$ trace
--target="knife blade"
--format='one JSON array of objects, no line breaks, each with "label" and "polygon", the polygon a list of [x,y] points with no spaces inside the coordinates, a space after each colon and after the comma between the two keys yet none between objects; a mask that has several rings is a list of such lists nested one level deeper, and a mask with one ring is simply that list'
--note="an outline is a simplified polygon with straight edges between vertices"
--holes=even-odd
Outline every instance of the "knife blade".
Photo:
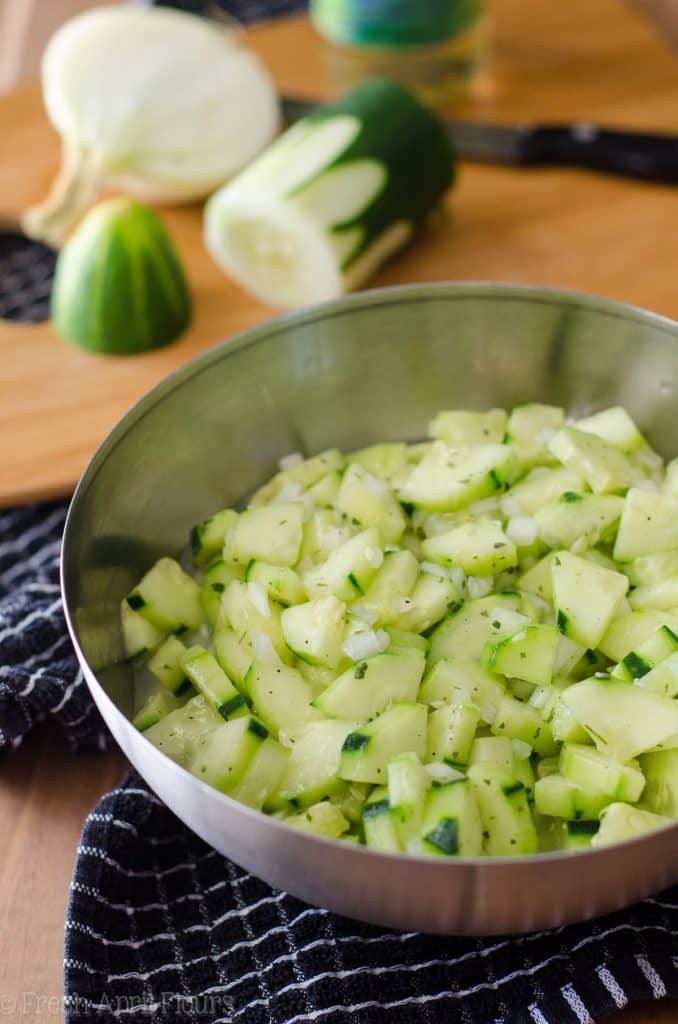
[{"label": "knife blade", "polygon": [[[678,184],[678,135],[642,133],[609,129],[586,123],[564,124],[533,124],[513,125],[464,120],[445,121],[447,134],[458,155],[469,160],[519,166],[530,166],[554,164],[574,166],[666,184]],[[282,113],[289,124],[320,110],[322,103],[295,97],[282,97]]]}]

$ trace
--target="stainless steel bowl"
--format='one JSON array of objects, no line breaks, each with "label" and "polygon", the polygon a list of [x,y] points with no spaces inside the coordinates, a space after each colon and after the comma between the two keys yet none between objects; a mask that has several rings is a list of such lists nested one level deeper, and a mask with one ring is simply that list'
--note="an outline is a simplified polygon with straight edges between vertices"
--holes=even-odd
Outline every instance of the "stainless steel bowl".
[{"label": "stainless steel bowl", "polygon": [[617,402],[625,405],[664,456],[675,453],[678,436],[678,324],[646,312],[587,296],[512,285],[439,284],[366,293],[264,323],[193,360],[154,389],[116,427],[94,457],[73,498],[64,537],[62,582],[67,618],[86,679],[107,724],[130,761],[177,816],[217,850],[265,880],[309,902],[375,924],[437,933],[484,934],[522,932],[595,916],[619,908],[678,881],[678,825],[613,848],[518,858],[444,860],[393,856],[308,836],[239,804],[197,780],[158,751],[131,726],[132,678],[125,663],[99,670],[116,653],[118,600],[159,555],[181,550],[191,524],[240,499],[273,473],[280,455],[297,449],[310,454],[333,445],[349,450],[378,440],[420,438],[433,411],[443,407],[481,408],[535,399],[563,405],[576,415]]}]

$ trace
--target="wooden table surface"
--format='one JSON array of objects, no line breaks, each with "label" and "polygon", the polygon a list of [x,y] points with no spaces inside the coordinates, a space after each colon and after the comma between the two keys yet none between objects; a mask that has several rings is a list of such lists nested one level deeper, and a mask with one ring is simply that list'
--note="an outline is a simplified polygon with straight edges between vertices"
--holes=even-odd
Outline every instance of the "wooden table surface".
[{"label": "wooden table surface", "polygon": [[[374,280],[375,286],[418,281],[494,279],[566,287],[632,302],[675,317],[678,313],[675,269],[678,264],[678,190],[571,169],[544,168],[527,170],[465,164],[445,204],[450,216],[391,263]],[[201,213],[198,206],[162,212],[187,269],[194,300],[194,322],[177,344],[134,358],[103,357],[78,350],[57,339],[49,324],[27,325],[0,323],[0,505],[70,492],[94,449],[119,417],[156,382],[196,353],[272,314],[229,281],[209,258],[202,243]],[[456,110],[464,116],[518,122],[528,119],[572,120],[593,119],[613,125],[678,131],[678,61],[652,29],[620,0],[572,0],[565,4],[522,0],[492,0],[495,57],[476,94]],[[38,90],[30,87],[0,100],[0,217],[15,215],[45,192],[58,158],[57,138],[46,123]],[[292,94],[321,96],[329,93],[322,47],[304,20],[296,18],[251,31],[251,42],[273,72],[280,88]]]},{"label": "wooden table surface", "polygon": [[[450,201],[451,227],[398,259],[379,276],[378,285],[413,280],[490,278],[573,287],[644,305],[671,316],[678,316],[678,201],[675,191],[569,170],[523,171],[466,165]],[[575,0],[559,5],[531,0],[493,0],[495,52],[491,75],[459,112],[488,119],[597,119],[611,124],[678,130],[678,63],[644,23],[617,0]],[[64,915],[75,850],[84,819],[95,802],[121,775],[125,765],[120,753],[86,758],[69,755],[54,728],[46,726],[2,762],[0,781],[0,819],[4,827],[0,872],[0,1019],[40,1022],[59,1020]],[[23,402],[17,347],[27,339],[26,327],[11,336],[0,331],[0,354],[5,368],[0,386],[0,435],[13,444],[0,444],[4,461],[0,475],[17,498],[63,491],[64,472],[49,475],[56,451],[64,456],[67,479],[75,479],[93,445],[133,399],[178,362],[230,332],[269,315],[218,275],[204,257],[190,270],[201,304],[196,328],[178,347],[118,366],[104,389],[92,390],[91,361],[76,354],[69,365],[75,372],[67,387],[54,388],[59,352],[48,329],[42,328],[32,358],[47,411],[54,441],[48,444],[29,421],[35,406]],[[307,92],[311,81],[324,93],[321,53],[309,30],[296,21],[255,30],[251,40],[288,91]],[[14,139],[24,148],[26,176],[18,175],[8,160],[7,133],[3,131],[3,156],[0,162],[0,213],[11,213],[8,196],[21,205],[43,187],[47,168],[39,159],[31,164],[31,131],[21,129],[19,113],[40,111],[36,91],[30,90],[0,103],[0,125],[14,125]],[[631,1006],[610,1018],[611,1024],[677,1024],[678,1001]],[[199,222],[196,211],[173,211],[167,219],[189,250],[198,252]],[[51,139],[48,163],[57,152]],[[78,413],[67,405],[76,397]],[[84,403],[82,389],[91,388]]]}]

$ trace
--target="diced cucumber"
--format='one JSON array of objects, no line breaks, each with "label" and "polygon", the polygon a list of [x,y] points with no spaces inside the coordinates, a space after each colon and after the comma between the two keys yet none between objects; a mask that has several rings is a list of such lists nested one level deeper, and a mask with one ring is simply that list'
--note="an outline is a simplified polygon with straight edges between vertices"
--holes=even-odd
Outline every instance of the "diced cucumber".
[{"label": "diced cucumber", "polygon": [[579,743],[584,744],[591,743],[590,735],[574,716],[571,710],[559,697],[554,705],[550,720],[551,729],[554,739],[561,743]]},{"label": "diced cucumber", "polygon": [[658,583],[666,579],[678,577],[678,549],[639,557],[632,562],[624,565],[624,569],[633,587]]},{"label": "diced cucumber", "polygon": [[244,688],[244,681],[252,660],[252,654],[250,649],[238,639],[238,635],[226,624],[224,615],[216,623],[213,639],[215,655],[219,664],[230,678],[240,687]]},{"label": "diced cucumber", "polygon": [[494,575],[518,564],[518,556],[516,547],[506,535],[497,521],[479,520],[463,524],[448,532],[426,539],[422,545],[422,551],[426,558],[446,566],[457,566],[466,573],[476,575]]},{"label": "diced cucumber", "polygon": [[362,820],[363,807],[372,787],[366,784],[358,783],[347,784],[346,788],[331,797],[331,802],[339,808],[348,821],[355,825],[359,825]]},{"label": "diced cucumber", "polygon": [[637,473],[624,455],[617,449],[598,436],[570,427],[563,427],[549,443],[550,450],[562,464],[582,475],[592,490],[600,495],[618,492],[632,486]]},{"label": "diced cucumber", "polygon": [[364,528],[378,525],[382,539],[389,544],[398,543],[406,527],[406,518],[388,483],[378,477],[371,474],[356,463],[349,465],[344,475],[336,501],[336,507],[347,514]]},{"label": "diced cucumber", "polygon": [[286,606],[298,604],[307,601],[307,596],[301,578],[293,569],[285,566],[278,566],[254,559],[247,568],[246,577],[247,582],[256,582],[263,586],[272,600]]},{"label": "diced cucumber", "polygon": [[432,634],[430,656],[431,664],[442,658],[458,658],[461,654],[466,661],[480,658],[486,642],[496,640],[517,631],[530,623],[530,619],[520,613],[522,604],[520,595],[513,593],[501,593],[466,602],[444,619]]},{"label": "diced cucumber", "polygon": [[344,542],[332,552],[324,563],[309,571],[303,576],[303,581],[310,598],[322,598],[331,595],[345,601],[351,601],[365,593],[383,562],[382,536],[376,527],[371,527]]},{"label": "diced cucumber", "polygon": [[489,856],[504,856],[534,853],[538,848],[537,833],[528,802],[524,785],[498,765],[480,763],[471,766],[468,773],[475,795],[483,828],[484,850]]},{"label": "diced cucumber", "polygon": [[593,839],[591,845],[597,847],[625,841],[676,823],[674,819],[666,817],[622,803],[613,803],[608,806],[601,815],[600,827]]},{"label": "diced cucumber", "polygon": [[548,848],[552,850],[574,850],[585,849],[591,846],[592,840],[599,828],[599,822],[587,820],[567,820],[553,819],[551,823],[552,841]]},{"label": "diced cucumber", "polygon": [[583,787],[555,772],[538,779],[535,784],[535,808],[539,814],[570,820],[597,820],[603,808],[611,802],[612,798],[603,791]]},{"label": "diced cucumber", "polygon": [[507,515],[515,515],[534,516],[538,510],[548,503],[559,498],[564,493],[579,493],[587,487],[582,475],[574,470],[564,467],[549,469],[537,467],[511,488],[509,493],[501,503]]},{"label": "diced cucumber", "polygon": [[401,630],[394,627],[390,627],[386,630],[390,637],[389,652],[393,653],[397,651],[407,651],[413,649],[420,651],[427,655],[430,645],[428,639],[415,632]]},{"label": "diced cucumber", "polygon": [[208,622],[214,625],[218,619],[222,595],[231,581],[244,579],[244,568],[227,562],[220,558],[211,561],[204,571],[203,584],[201,594],[201,602]]},{"label": "diced cucumber", "polygon": [[299,814],[288,816],[283,819],[287,825],[310,834],[337,839],[350,830],[350,825],[338,807],[324,800],[307,808]]},{"label": "diced cucumber", "polygon": [[296,667],[302,676],[310,686],[313,694],[314,698],[320,695],[336,678],[336,670],[317,665],[312,665],[298,658]]},{"label": "diced cucumber", "polygon": [[222,724],[223,720],[202,695],[197,695],[182,706],[169,713],[145,732],[145,736],[159,749],[176,762],[184,766],[188,764],[203,737]]},{"label": "diced cucumber", "polygon": [[494,735],[502,737],[507,736],[511,739],[515,739],[528,744],[543,756],[550,756],[557,752],[557,745],[554,741],[550,725],[543,719],[540,713],[528,704],[520,701],[508,694],[504,694],[496,710],[494,719],[491,724],[491,730]]},{"label": "diced cucumber", "polygon": [[149,670],[169,692],[179,695],[191,686],[183,667],[183,659],[186,653],[186,647],[172,634],[162,644],[148,661],[147,666]]},{"label": "diced cucumber", "polygon": [[614,616],[616,608],[628,589],[628,579],[622,574],[608,570],[566,551],[559,551],[554,556],[552,564],[552,582],[557,624],[563,634],[589,648],[597,647]]},{"label": "diced cucumber", "polygon": [[311,721],[320,717],[311,706],[312,690],[310,686],[296,669],[282,665],[275,665],[267,661],[253,660],[245,680],[245,686],[256,712],[267,727],[276,737],[296,739]]},{"label": "diced cucumber", "polygon": [[662,661],[649,672],[635,681],[641,687],[667,697],[674,698],[678,696],[678,651]]},{"label": "diced cucumber", "polygon": [[550,684],[554,668],[555,657],[560,635],[556,627],[544,625],[530,625],[495,643],[491,641],[485,645],[481,658],[483,666],[493,672],[527,681],[536,685],[546,685]]},{"label": "diced cucumber", "polygon": [[282,502],[271,506],[251,507],[240,514],[231,536],[229,552],[232,561],[247,566],[251,560],[259,560],[281,566],[294,566],[299,556],[303,533],[304,507],[301,502]]},{"label": "diced cucumber", "polygon": [[281,616],[282,629],[285,641],[291,651],[303,660],[313,664],[335,669],[343,657],[342,647],[346,631],[346,606],[334,596],[328,596],[286,609]]},{"label": "diced cucumber", "polygon": [[385,553],[384,561],[360,602],[364,606],[373,611],[376,616],[376,623],[389,624],[397,620],[402,614],[403,599],[410,596],[419,576],[419,563],[412,553],[406,549]]},{"label": "diced cucumber", "polygon": [[275,740],[268,736],[257,749],[240,781],[231,792],[232,798],[259,810],[274,809],[269,804],[270,797],[276,792],[290,757],[290,751]]},{"label": "diced cucumber", "polygon": [[667,552],[678,547],[678,496],[660,494],[632,487],[626,495],[613,555],[617,561],[625,562],[643,556]]},{"label": "diced cucumber", "polygon": [[191,529],[190,540],[194,563],[198,566],[204,566],[218,553],[222,551],[229,531],[234,527],[239,515],[232,509],[224,509]]},{"label": "diced cucumber", "polygon": [[589,433],[595,434],[624,453],[629,454],[645,446],[645,439],[632,419],[625,409],[619,406],[615,406],[581,419],[577,421],[577,429]]},{"label": "diced cucumber", "polygon": [[421,831],[421,842],[422,852],[438,856],[477,856],[483,853],[483,827],[473,786],[469,780],[459,779],[441,786],[434,787],[428,791],[423,812],[423,821]]},{"label": "diced cucumber", "polygon": [[476,445],[499,444],[503,442],[507,427],[508,417],[504,409],[493,409],[486,412],[455,410],[438,412],[429,424],[428,431],[430,436],[444,442],[451,447],[458,447]]},{"label": "diced cucumber", "polygon": [[635,803],[641,798],[645,784],[645,779],[638,767],[630,764],[624,765],[588,745],[574,744],[565,744],[561,747],[559,764],[561,775],[584,788],[605,793],[613,800]]},{"label": "diced cucumber", "polygon": [[121,629],[125,654],[127,658],[133,658],[139,655],[155,649],[161,644],[167,634],[158,628],[137,612],[132,610],[126,599],[122,600],[120,608]]},{"label": "diced cucumber", "polygon": [[470,704],[448,704],[431,712],[428,721],[426,761],[444,761],[456,768],[468,764],[480,716],[476,707]]},{"label": "diced cucumber", "polygon": [[500,677],[494,676],[485,670],[475,661],[455,661],[442,659],[437,662],[424,679],[419,692],[419,701],[430,704],[441,702],[454,705],[471,704],[477,709],[483,721],[492,722],[505,693],[504,684]]},{"label": "diced cucumber", "polygon": [[506,428],[506,440],[514,446],[518,453],[521,464],[526,468],[538,465],[548,465],[553,463],[554,459],[547,446],[554,433],[563,427],[565,416],[562,408],[536,403],[524,403],[514,407],[509,417]]},{"label": "diced cucumber", "polygon": [[411,752],[404,752],[391,759],[387,765],[388,797],[391,812],[402,847],[407,848],[409,842],[418,835],[422,824],[426,794],[431,784],[431,778],[423,768],[418,756]]},{"label": "diced cucumber", "polygon": [[372,721],[347,735],[342,747],[338,775],[350,781],[380,783],[386,780],[388,762],[399,753],[412,750],[422,761],[426,751],[427,712],[424,705],[416,703],[401,703],[382,713]]},{"label": "diced cucumber", "polygon": [[478,736],[473,744],[470,754],[470,764],[483,764],[500,765],[507,773],[512,771],[515,758],[511,740],[505,737],[489,736]]},{"label": "diced cucumber", "polygon": [[359,662],[340,675],[314,702],[314,706],[328,716],[350,720],[365,720],[375,717],[392,704],[416,701],[419,687],[425,666],[425,657],[423,652],[412,650],[407,652],[379,654]]},{"label": "diced cucumber", "polygon": [[573,715],[592,737],[598,749],[621,762],[627,762],[639,754],[667,743],[678,745],[678,703],[666,697],[616,679],[592,678],[575,684],[564,691],[561,699],[571,711]]},{"label": "diced cucumber", "polygon": [[553,553],[550,552],[533,565],[519,576],[518,583],[520,590],[535,594],[543,600],[549,601],[553,598],[552,581],[552,569]]},{"label": "diced cucumber", "polygon": [[643,796],[643,802],[645,807],[655,813],[678,819],[678,748],[656,751],[644,754],[640,758],[640,766],[646,780],[646,786]]},{"label": "diced cucumber", "polygon": [[662,612],[657,610],[650,609],[641,611],[635,611],[613,620],[599,644],[599,649],[602,653],[613,661],[619,662],[632,650],[637,648],[662,626],[666,625],[674,632],[678,633],[678,615],[674,612]]},{"label": "diced cucumber", "polygon": [[678,636],[666,626],[662,626],[652,634],[634,650],[628,652],[611,673],[615,677],[620,678],[628,682],[633,682],[643,678],[678,649]]},{"label": "diced cucumber", "polygon": [[556,500],[546,505],[534,514],[539,530],[539,536],[550,548],[569,548],[581,553],[584,549],[613,538],[622,510],[624,502],[621,497],[614,495],[579,494],[567,491]]},{"label": "diced cucumber", "polygon": [[397,442],[374,445],[352,453],[349,457],[349,462],[358,464],[370,473],[393,483],[402,479],[404,474],[409,473],[408,458],[408,447],[403,443]]},{"label": "diced cucumber", "polygon": [[672,609],[678,607],[678,577],[651,584],[638,587],[631,592],[630,599],[630,604],[633,609],[639,609],[654,608],[662,610]]},{"label": "diced cucumber", "polygon": [[314,456],[304,460],[294,466],[279,472],[266,484],[257,490],[250,501],[250,507],[259,507],[269,502],[277,496],[285,485],[296,484],[302,490],[308,489],[329,473],[342,469],[346,463],[342,454],[338,449],[329,449]]},{"label": "diced cucumber", "polygon": [[227,720],[248,714],[247,702],[220,666],[212,653],[199,645],[195,645],[186,651],[183,661],[183,668],[186,675],[197,689],[223,718]]},{"label": "diced cucumber", "polygon": [[333,508],[335,504],[341,486],[342,478],[342,474],[338,469],[323,477],[306,491],[306,496],[311,499],[315,506],[322,508]]},{"label": "diced cucumber", "polygon": [[366,845],[371,848],[388,852],[400,852],[402,848],[400,842],[394,819],[391,814],[387,786],[375,786],[364,804],[362,819]]},{"label": "diced cucumber", "polygon": [[250,655],[250,663],[254,655],[253,646],[257,637],[267,637],[276,655],[287,664],[293,660],[283,634],[281,607],[267,600],[263,608],[255,601],[249,584],[234,579],[228,586],[222,598],[222,608],[218,627],[224,624],[221,619],[221,613],[234,631],[242,647]]},{"label": "diced cucumber", "polygon": [[189,765],[189,770],[198,778],[225,793],[231,792],[241,781],[259,747],[268,735],[266,728],[254,718],[248,716],[238,718],[224,723],[205,735],[199,745]]},{"label": "diced cucumber", "polygon": [[181,700],[161,684],[155,684],[145,700],[133,717],[133,725],[141,731],[145,731],[159,722],[167,715],[181,706]]},{"label": "diced cucumber", "polygon": [[191,577],[187,575],[176,561],[170,558],[161,558],[143,577],[127,597],[127,604],[133,611],[137,612],[158,629],[170,632],[177,632],[196,629],[203,622],[203,613],[200,598],[200,587]]},{"label": "diced cucumber", "polygon": [[401,611],[393,619],[394,624],[401,630],[420,633],[429,629],[441,620],[454,607],[459,603],[459,594],[452,581],[445,577],[441,577],[425,572],[420,574],[407,600],[402,602]]},{"label": "diced cucumber", "polygon": [[431,511],[451,511],[461,508],[504,490],[512,483],[518,473],[518,460],[514,451],[509,445],[490,445],[472,449],[436,449],[413,468],[401,490],[401,500]]},{"label": "diced cucumber", "polygon": [[534,793],[535,777],[531,762],[529,757],[518,757],[514,754],[511,767],[511,771],[516,780],[524,785],[528,803],[533,804],[534,800]]},{"label": "diced cucumber", "polygon": [[358,724],[337,720],[311,722],[292,747],[290,759],[280,784],[279,791],[280,797],[298,807],[308,806],[345,789],[345,784],[337,777],[342,746],[348,735]]}]

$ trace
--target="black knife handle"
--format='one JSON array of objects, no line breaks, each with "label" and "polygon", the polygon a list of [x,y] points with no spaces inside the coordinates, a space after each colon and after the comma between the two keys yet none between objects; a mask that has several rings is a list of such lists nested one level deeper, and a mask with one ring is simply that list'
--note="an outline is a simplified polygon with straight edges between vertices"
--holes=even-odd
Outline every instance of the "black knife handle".
[{"label": "black knife handle", "polygon": [[574,165],[668,184],[678,184],[678,136],[646,134],[602,129],[586,124],[568,126],[544,126],[526,130],[523,140],[522,163],[553,163]]}]

